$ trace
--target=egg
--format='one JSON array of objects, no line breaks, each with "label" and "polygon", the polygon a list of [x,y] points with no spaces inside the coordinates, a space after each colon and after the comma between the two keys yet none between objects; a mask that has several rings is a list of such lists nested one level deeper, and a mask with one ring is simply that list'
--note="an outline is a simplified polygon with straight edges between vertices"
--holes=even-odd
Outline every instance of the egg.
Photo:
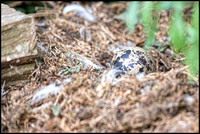
[{"label": "egg", "polygon": [[116,53],[113,57],[111,64],[111,69],[118,70],[120,70],[118,75],[125,74],[135,74],[142,73],[144,72],[145,74],[153,72],[156,70],[155,66],[155,62],[151,55],[145,50],[143,48],[137,47],[127,47],[123,49],[122,49],[117,52]]}]

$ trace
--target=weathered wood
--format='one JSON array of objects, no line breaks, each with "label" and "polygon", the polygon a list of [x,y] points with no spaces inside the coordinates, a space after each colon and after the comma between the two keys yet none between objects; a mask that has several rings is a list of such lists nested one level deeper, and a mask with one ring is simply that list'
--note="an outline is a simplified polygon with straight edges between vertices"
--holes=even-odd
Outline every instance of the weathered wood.
[{"label": "weathered wood", "polygon": [[23,57],[25,57],[30,56],[28,57],[36,58],[37,52],[35,45],[36,43],[36,30],[33,17],[31,16],[26,15],[14,9],[10,8],[6,5],[5,4],[1,4],[1,64],[4,65],[0,68],[4,68],[9,66],[8,62],[10,62],[15,65],[15,63],[18,64],[22,62],[20,61],[24,61],[19,59],[23,58],[22,59],[27,59]]},{"label": "weathered wood", "polygon": [[10,85],[13,85],[19,82],[24,82],[28,81],[28,78],[35,69],[35,64],[34,62],[38,54],[36,47],[36,30],[34,20],[35,19],[31,16],[27,15],[15,10],[16,9],[10,8],[5,4],[1,4],[1,82],[2,84],[5,80],[6,82],[5,88],[6,87]]},{"label": "weathered wood", "polygon": [[21,83],[22,84],[23,84],[30,81],[31,80],[26,80],[28,79],[24,80],[20,80],[12,81],[7,81],[5,84],[5,88],[6,88],[10,86],[16,85]]},{"label": "weathered wood", "polygon": [[31,64],[27,64],[16,66],[10,66],[10,68],[5,68],[1,70],[1,85],[5,80],[6,82],[5,87],[9,86],[10,85],[14,85],[18,83],[19,82],[23,82],[21,83],[29,81],[28,77],[32,74],[31,73],[35,68],[35,63],[29,63]]},{"label": "weathered wood", "polygon": [[30,75],[30,72],[35,69],[35,64],[33,63],[29,64],[28,64],[17,66],[10,66],[10,68],[6,68],[1,70],[2,75],[1,73],[2,80],[12,81],[19,80],[27,79],[28,78],[27,75]]}]

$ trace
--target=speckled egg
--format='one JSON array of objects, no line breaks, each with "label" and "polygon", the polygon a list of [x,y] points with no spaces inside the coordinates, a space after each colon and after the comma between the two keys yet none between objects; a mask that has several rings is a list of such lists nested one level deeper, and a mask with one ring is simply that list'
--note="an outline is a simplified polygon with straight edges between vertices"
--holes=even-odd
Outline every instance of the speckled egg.
[{"label": "speckled egg", "polygon": [[143,49],[139,47],[126,47],[126,48],[119,50],[114,56],[112,60],[112,69],[122,70],[120,74],[136,74],[144,72],[147,74],[148,73],[155,71],[155,64],[154,60],[148,52]]}]

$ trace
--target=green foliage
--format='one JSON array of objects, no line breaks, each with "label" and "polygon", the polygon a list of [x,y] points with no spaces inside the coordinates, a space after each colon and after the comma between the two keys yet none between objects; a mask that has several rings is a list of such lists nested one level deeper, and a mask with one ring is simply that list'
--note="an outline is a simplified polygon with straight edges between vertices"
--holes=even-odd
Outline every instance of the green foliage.
[{"label": "green foliage", "polygon": [[66,67],[65,69],[60,70],[58,74],[62,75],[66,75],[79,72],[79,70],[80,72],[83,67],[81,64],[79,64],[71,68],[70,67]]},{"label": "green foliage", "polygon": [[183,52],[185,56],[185,59],[183,63],[189,65],[189,69],[190,73],[194,76],[198,74],[199,70],[199,6],[197,2],[194,2],[194,12],[192,16],[191,25],[189,26],[186,25],[183,19],[183,14],[182,16],[184,5],[188,4],[184,2],[177,2],[173,4],[173,10],[174,10],[172,18],[171,25],[170,23],[169,35],[171,38],[171,43],[174,49],[178,52]]},{"label": "green foliage", "polygon": [[135,24],[139,23],[141,20],[142,25],[143,25],[147,36],[147,40],[145,43],[145,47],[148,48],[153,45],[155,41],[155,37],[154,33],[156,32],[157,28],[157,16],[155,11],[154,11],[156,7],[156,2],[141,2],[133,1],[135,2],[130,2],[128,6],[126,11],[123,13],[122,14],[122,18],[125,22],[127,26],[129,32],[133,32],[135,27]]},{"label": "green foliage", "polygon": [[54,116],[58,116],[60,114],[61,110],[60,106],[51,105],[51,109],[54,115]]},{"label": "green foliage", "polygon": [[172,2],[170,1],[164,1],[159,3],[159,8],[158,6],[159,10],[169,10],[172,6]]},{"label": "green foliage", "polygon": [[129,32],[133,32],[135,25],[136,24],[138,23],[139,17],[138,19],[139,7],[139,2],[137,2],[133,1],[135,2],[130,2],[127,9],[125,13],[122,14],[124,15],[123,20],[125,21]]},{"label": "green foliage", "polygon": [[183,51],[186,47],[186,27],[184,23],[183,16],[182,18],[183,3],[181,2],[175,2],[173,6],[174,11],[172,17],[171,24],[170,22],[169,34],[171,38],[171,43],[173,47],[174,47],[177,52],[179,52]]},{"label": "green foliage", "polygon": [[144,29],[146,33],[147,37],[147,39],[144,46],[146,47],[144,48],[148,48],[152,46],[155,41],[155,35],[154,35],[157,29],[157,19],[158,21],[156,13],[154,12],[155,8],[155,2],[151,2],[149,1],[147,2],[143,2],[142,4],[141,13],[140,11],[142,24],[144,27]]},{"label": "green foliage", "polygon": [[[185,61],[182,63],[189,65],[189,69],[191,74],[193,75],[197,75],[199,71],[199,2],[189,2],[174,1],[156,2],[152,2],[146,1],[148,2],[130,2],[125,13],[121,14],[124,16],[124,20],[126,23],[128,30],[132,32],[134,30],[135,24],[136,24],[140,21],[143,26],[147,36],[147,39],[144,45],[146,49],[147,48],[148,48],[154,44],[155,44],[155,35],[154,35],[157,29],[157,13],[161,10],[172,10],[172,15],[169,27],[169,36],[171,39],[171,44],[175,52],[180,52],[184,54],[185,56]],[[192,16],[191,25],[192,26],[188,26],[184,21],[183,16],[183,12],[184,8],[189,4],[193,4],[194,6],[194,12]]]},{"label": "green foliage", "polygon": [[189,32],[189,37],[190,37],[188,41],[191,47],[185,52],[185,59],[186,57],[185,63],[189,65],[189,69],[192,75],[195,76],[199,71],[199,5],[198,3],[194,3],[194,13],[192,17],[191,25],[188,31],[189,31],[188,34]]}]

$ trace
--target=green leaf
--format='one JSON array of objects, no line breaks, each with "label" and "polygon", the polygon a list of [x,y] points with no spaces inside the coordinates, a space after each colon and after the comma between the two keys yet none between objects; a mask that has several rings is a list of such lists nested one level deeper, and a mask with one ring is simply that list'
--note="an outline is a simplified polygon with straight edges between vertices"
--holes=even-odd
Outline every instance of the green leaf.
[{"label": "green leaf", "polygon": [[60,106],[58,106],[52,105],[51,107],[52,113],[53,111],[54,116],[58,116],[59,115],[61,110]]},{"label": "green leaf", "polygon": [[141,16],[143,26],[146,28],[146,31],[149,26],[149,22],[152,21],[149,19],[151,19],[153,4],[153,2],[143,2],[142,10],[141,11],[142,13]]},{"label": "green leaf", "polygon": [[71,72],[75,72],[76,73],[80,71],[81,70],[81,66],[79,65],[77,65],[71,69]]},{"label": "green leaf", "polygon": [[147,35],[147,39],[144,45],[144,47],[148,49],[150,47],[155,43],[155,33],[157,29],[157,18],[156,14],[157,15],[156,11],[153,10],[156,10],[155,6],[156,8],[155,2],[143,2],[142,8],[141,11],[141,17],[142,23],[144,27],[144,29]]},{"label": "green leaf", "polygon": [[197,2],[195,2],[194,5],[195,10],[193,15],[192,16],[192,23],[191,21],[192,25],[197,32],[196,37],[196,39],[199,39],[199,3]]},{"label": "green leaf", "polygon": [[170,1],[161,1],[163,2],[159,2],[159,9],[162,10],[169,10],[172,6],[173,3]]},{"label": "green leaf", "polygon": [[83,66],[82,64],[78,64],[78,65],[71,67],[73,68],[67,67],[66,68],[59,71],[58,74],[61,75],[67,75],[72,73],[76,73],[80,71],[82,71],[80,70],[84,67]]},{"label": "green leaf", "polygon": [[184,21],[182,16],[182,12],[179,11],[183,10],[179,8],[183,6],[177,6],[177,9],[174,9],[174,14],[173,12],[172,20],[170,24],[169,30],[169,34],[171,38],[171,43],[172,45],[175,49],[175,51],[179,52],[184,50],[186,46],[186,37],[187,39],[186,32],[186,24],[185,26]]},{"label": "green leaf", "polygon": [[184,8],[184,4],[186,4],[182,1],[174,1],[172,4],[173,9],[177,12],[179,13],[183,13],[182,12]]},{"label": "green leaf", "polygon": [[185,60],[186,64],[190,65],[189,66],[189,70],[190,72],[193,76],[197,75],[198,71],[199,73],[199,44],[195,43],[197,44],[195,44],[189,49],[185,55],[186,55],[186,59]]},{"label": "green leaf", "polygon": [[190,73],[194,76],[198,74],[199,72],[199,7],[198,3],[194,3],[194,14],[192,16],[192,27],[189,27],[188,29],[190,37],[188,41],[190,41],[187,43],[191,43],[191,47],[185,52],[185,60],[184,62],[189,65],[189,69]]},{"label": "green leaf", "polygon": [[139,5],[139,2],[137,2],[133,1],[135,2],[130,2],[128,5],[127,11],[125,13],[125,18],[124,22],[125,21],[129,32],[133,32],[135,24],[138,22]]},{"label": "green leaf", "polygon": [[187,31],[188,35],[187,41],[190,45],[191,44],[195,43],[196,39],[195,37],[196,31],[193,27],[189,26],[191,27],[187,27]]},{"label": "green leaf", "polygon": [[162,52],[168,47],[166,46],[158,46],[157,50],[161,52]]},{"label": "green leaf", "polygon": [[61,75],[69,75],[67,74],[71,73],[71,71],[69,67],[66,67],[66,68],[59,71],[58,74]]}]

